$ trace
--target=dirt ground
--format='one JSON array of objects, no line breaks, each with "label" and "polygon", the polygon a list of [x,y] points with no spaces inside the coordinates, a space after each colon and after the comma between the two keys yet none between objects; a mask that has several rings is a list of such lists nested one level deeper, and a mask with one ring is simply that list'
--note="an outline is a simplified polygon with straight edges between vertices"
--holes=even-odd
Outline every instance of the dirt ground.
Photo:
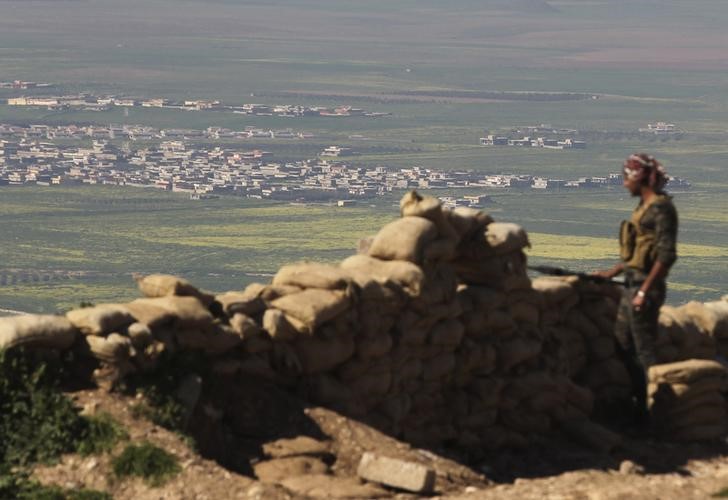
[{"label": "dirt ground", "polygon": [[[418,449],[385,435],[366,425],[320,407],[296,407],[291,401],[276,406],[283,415],[253,418],[254,407],[239,410],[242,419],[246,413],[254,421],[274,426],[282,440],[272,431],[249,437],[256,445],[242,451],[247,467],[229,467],[229,456],[211,459],[209,452],[192,450],[183,437],[132,415],[131,408],[136,399],[98,390],[83,390],[70,394],[78,406],[92,412],[108,412],[125,427],[132,442],[149,441],[176,456],[182,468],[181,473],[160,487],[151,487],[139,479],[118,481],[111,473],[111,455],[119,453],[125,444],[121,443],[109,454],[87,457],[67,454],[57,465],[36,467],[35,479],[69,488],[90,488],[109,492],[117,499],[220,499],[247,498],[270,499],[307,498],[418,498],[422,496],[394,490],[360,480],[356,473],[358,462],[365,451],[427,465],[436,471],[434,498],[521,500],[526,499],[592,500],[615,499],[702,499],[711,497],[728,486],[728,446],[725,442],[706,444],[671,444],[648,439],[625,438],[623,445],[611,453],[598,453],[559,438],[545,439],[526,450],[511,450],[482,456],[476,461],[448,450],[428,450]],[[217,410],[208,406],[202,410],[214,414]],[[226,462],[228,469],[218,463]]]}]

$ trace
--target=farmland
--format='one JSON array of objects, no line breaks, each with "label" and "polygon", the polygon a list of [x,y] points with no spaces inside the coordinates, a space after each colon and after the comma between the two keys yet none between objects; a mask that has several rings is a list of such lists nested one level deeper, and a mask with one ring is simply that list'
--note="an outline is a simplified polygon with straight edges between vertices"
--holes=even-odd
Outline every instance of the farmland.
[{"label": "farmland", "polygon": [[[375,205],[342,208],[326,205],[303,206],[232,198],[193,201],[182,195],[140,189],[95,187],[57,188],[29,187],[3,190],[0,208],[0,231],[4,236],[2,273],[24,278],[0,287],[0,303],[4,308],[48,312],[67,309],[81,302],[127,300],[137,296],[132,273],[166,272],[185,276],[201,287],[216,291],[240,289],[250,282],[265,282],[283,264],[303,259],[334,263],[355,252],[358,239],[375,233],[383,224],[397,217],[396,197],[378,199]],[[614,234],[619,220],[627,215],[633,202],[618,191],[595,193],[538,194],[492,193],[495,203],[486,209],[497,220],[521,223],[529,231],[533,247],[528,251],[532,263],[549,263],[586,271],[611,264],[617,252]],[[721,228],[725,225],[725,202],[704,193],[678,194],[677,202],[682,211],[681,256],[670,279],[675,285],[669,299],[674,303],[690,299],[714,299],[728,289],[728,280],[722,271],[728,254],[728,240]]]},{"label": "farmland", "polygon": [[[28,109],[2,104],[20,92],[0,88],[0,124],[132,124],[199,129],[210,127],[273,129],[291,127],[313,134],[304,144],[258,139],[247,146],[272,151],[277,162],[310,158],[332,143],[360,151],[351,161],[360,166],[412,167],[536,175],[568,179],[616,172],[628,152],[648,150],[666,164],[669,173],[690,180],[694,189],[675,196],[681,219],[680,258],[672,274],[669,302],[715,299],[728,291],[726,273],[728,192],[728,75],[724,53],[728,12],[719,0],[703,0],[687,3],[674,0],[519,1],[483,0],[372,2],[306,0],[299,2],[131,0],[127,2],[25,1],[5,0],[0,18],[0,80],[50,81],[56,94],[87,92],[144,98],[217,99],[227,102],[294,103],[312,106],[354,105],[392,115],[374,119],[256,116],[146,108],[97,111]],[[183,195],[130,188],[0,186],[0,233],[2,237],[0,307],[33,311],[63,310],[84,301],[120,300],[136,296],[131,273],[171,272],[212,290],[235,289],[275,271],[281,264],[304,258],[333,262],[353,252],[358,238],[372,233],[396,215],[397,194],[346,209],[323,205],[293,205],[238,198],[192,201]],[[496,203],[486,208],[497,220],[521,223],[531,234],[530,260],[586,270],[609,264],[615,256],[615,229],[635,203],[619,189],[580,193],[489,191]],[[480,147],[477,142],[486,130],[494,132],[543,123],[578,130],[589,142],[586,150]],[[593,93],[594,98],[571,100],[494,99],[476,96],[488,92]],[[677,138],[638,134],[639,128],[656,121],[674,122],[684,133]]]}]

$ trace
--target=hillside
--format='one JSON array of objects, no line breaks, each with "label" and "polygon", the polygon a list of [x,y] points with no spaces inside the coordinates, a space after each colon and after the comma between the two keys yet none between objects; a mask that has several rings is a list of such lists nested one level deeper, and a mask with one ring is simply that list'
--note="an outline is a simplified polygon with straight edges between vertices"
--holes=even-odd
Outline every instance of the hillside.
[{"label": "hillside", "polygon": [[529,279],[525,266],[528,235],[519,225],[497,222],[480,210],[445,208],[437,199],[410,192],[400,202],[401,216],[360,242],[359,252],[334,265],[304,262],[282,266],[269,283],[252,283],[243,290],[211,294],[178,277],[160,274],[136,277],[142,297],[129,302],[88,305],[60,315],[20,315],[0,320],[0,496],[36,498],[45,483],[57,498],[405,498],[426,496],[490,498],[563,498],[666,498],[702,498],[721,489],[727,473],[728,368],[716,360],[728,356],[728,299],[661,308],[656,353],[659,364],[649,369],[651,427],[634,426],[630,378],[613,334],[618,290],[615,285],[572,276]]}]

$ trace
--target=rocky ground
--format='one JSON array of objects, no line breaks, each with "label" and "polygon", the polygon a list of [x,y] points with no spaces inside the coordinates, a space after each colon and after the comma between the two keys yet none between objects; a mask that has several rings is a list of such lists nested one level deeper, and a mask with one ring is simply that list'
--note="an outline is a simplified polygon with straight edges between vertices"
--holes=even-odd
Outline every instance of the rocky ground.
[{"label": "rocky ground", "polygon": [[[97,390],[82,390],[70,395],[87,412],[107,412],[124,426],[133,442],[148,441],[168,451],[179,460],[182,472],[160,487],[151,487],[139,479],[118,481],[111,472],[110,457],[125,445],[121,442],[113,453],[87,457],[66,454],[57,465],[36,467],[34,474],[35,479],[69,488],[88,488],[110,492],[115,499],[332,498],[419,498],[423,496],[466,499],[676,499],[709,498],[728,487],[728,445],[724,443],[700,444],[671,444],[648,439],[625,438],[624,444],[611,453],[598,453],[555,437],[527,450],[493,453],[474,459],[443,450],[418,449],[384,435],[368,426],[321,407],[301,408],[303,416],[288,419],[290,428],[279,427],[280,438],[257,441],[258,453],[248,454],[249,470],[237,474],[190,448],[188,439],[132,415],[131,407],[135,401],[129,397]],[[428,468],[435,472],[434,491],[426,495],[405,492],[361,479],[357,473],[359,462],[365,451]],[[300,418],[307,420],[308,431],[301,433]]]}]

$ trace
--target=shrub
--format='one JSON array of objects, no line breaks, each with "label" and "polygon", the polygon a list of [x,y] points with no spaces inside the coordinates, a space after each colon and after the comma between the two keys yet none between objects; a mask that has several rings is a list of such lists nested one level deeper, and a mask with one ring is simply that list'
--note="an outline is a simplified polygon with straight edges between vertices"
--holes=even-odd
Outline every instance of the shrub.
[{"label": "shrub", "polygon": [[79,442],[77,451],[82,455],[86,455],[97,454],[111,451],[115,444],[120,441],[128,439],[128,435],[121,425],[107,413],[100,413],[100,414],[86,418],[87,426],[83,439]]},{"label": "shrub", "polygon": [[57,386],[60,371],[59,364],[38,361],[20,350],[0,351],[0,461],[4,464],[23,466],[35,462],[49,462],[66,452],[71,452],[76,449],[80,437],[84,436],[87,424],[77,413],[71,401],[61,393]]},{"label": "shrub", "polygon": [[171,477],[179,473],[181,469],[176,458],[165,451],[149,443],[145,442],[139,445],[128,445],[120,455],[112,460],[113,471],[117,477],[136,476],[141,477],[152,486],[159,486]]},{"label": "shrub", "polygon": [[12,474],[6,470],[0,470],[0,498],[4,499],[27,500],[112,500],[112,496],[107,493],[94,490],[65,490],[56,486],[45,486],[35,481],[30,480],[26,473],[16,473]]}]

